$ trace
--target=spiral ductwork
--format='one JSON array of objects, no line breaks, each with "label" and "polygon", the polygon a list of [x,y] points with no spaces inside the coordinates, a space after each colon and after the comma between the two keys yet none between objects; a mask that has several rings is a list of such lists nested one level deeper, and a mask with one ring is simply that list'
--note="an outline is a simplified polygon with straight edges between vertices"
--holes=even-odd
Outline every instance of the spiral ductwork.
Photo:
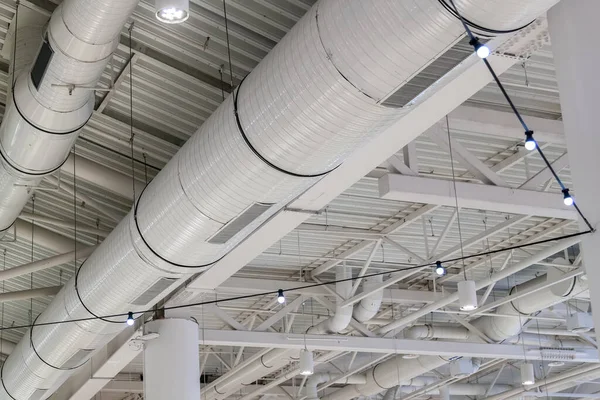
[{"label": "spiral ductwork", "polygon": [[54,12],[45,30],[40,25],[23,24],[19,26],[19,19],[15,18],[16,34],[15,71],[11,71],[11,80],[15,82],[9,93],[6,110],[0,129],[0,236],[11,226],[43,178],[57,170],[66,160],[80,130],[92,115],[94,107],[94,91],[88,88],[94,88],[119,41],[119,35],[123,26],[137,4],[136,0],[111,1],[87,0],[65,0]]},{"label": "spiral ductwork", "polygon": [[[90,257],[36,321],[44,323],[123,313],[148,308],[171,291],[176,280],[204,270],[220,259],[275,213],[347,158],[358,147],[402,117],[403,111],[382,106],[380,102],[463,36],[462,24],[436,0],[381,0],[373,3],[360,0],[329,0],[316,3],[296,25],[210,117],[142,193],[133,209]],[[26,400],[36,392],[50,387],[60,377],[87,360],[89,353],[124,329],[124,317],[36,327],[24,337],[3,366],[0,400]],[[94,71],[113,44],[104,30],[124,23],[122,15],[131,11],[136,1],[65,0],[51,19],[50,32],[58,25],[81,31],[81,40],[71,42],[81,51],[96,42],[98,59],[86,62]],[[64,106],[30,117],[26,124],[36,147],[52,136],[45,131],[62,133],[61,138],[71,138],[55,149],[55,164],[43,159],[29,160],[29,152],[3,151],[12,159],[33,162],[26,167],[45,173],[65,160],[74,135],[88,116],[89,101],[82,96],[68,99],[75,109],[66,113]],[[455,0],[465,15],[480,24],[498,29],[514,28],[530,21],[556,1],[534,0],[524,6],[521,0]],[[43,84],[43,94],[26,94],[28,99],[41,110],[47,102],[65,98],[49,82]],[[48,76],[59,83],[62,76],[57,64],[56,70],[48,66]],[[73,76],[88,79],[90,75],[73,70]],[[50,35],[50,43],[64,43]],[[422,366],[429,371],[437,362]],[[60,67],[71,67],[69,58]],[[32,89],[30,83],[16,86]],[[14,95],[18,105],[21,97]]]}]

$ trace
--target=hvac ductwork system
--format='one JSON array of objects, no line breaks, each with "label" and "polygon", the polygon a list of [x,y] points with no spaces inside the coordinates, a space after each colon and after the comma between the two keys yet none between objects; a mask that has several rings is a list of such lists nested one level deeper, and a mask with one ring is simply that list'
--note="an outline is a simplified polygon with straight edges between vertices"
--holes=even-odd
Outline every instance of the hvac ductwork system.
[{"label": "hvac ductwork system", "polygon": [[[359,0],[329,0],[316,3],[296,25],[198,130],[144,191],[133,209],[89,258],[36,322],[47,323],[147,309],[172,290],[177,280],[202,271],[220,259],[275,213],[330,171],[336,168],[358,147],[402,116],[402,111],[383,107],[380,103],[464,35],[461,23],[436,0],[381,0],[376,3]],[[53,136],[25,122],[4,124],[3,137],[14,137],[11,148],[2,153],[22,168],[47,174],[65,159],[77,131],[89,116],[90,93],[59,91],[52,82],[70,82],[76,77],[87,84],[102,70],[99,60],[92,58],[82,62],[58,56],[57,49],[35,94],[30,83],[16,86],[15,104],[24,96],[41,111],[28,120],[46,131],[60,131],[63,147],[49,141]],[[3,366],[0,400],[23,400],[50,387],[56,379],[86,361],[94,350],[108,341],[124,328],[124,317],[36,327],[29,331]],[[99,58],[106,56],[136,1],[112,0],[66,0],[52,17],[49,32],[75,33],[70,40],[82,56]],[[538,0],[524,3],[520,0],[455,0],[465,16],[474,23],[496,29],[520,28],[545,11],[556,0]],[[403,373],[415,376],[440,365],[439,359],[429,363],[422,356],[419,369],[407,367]],[[22,121],[16,107],[9,107],[8,118]],[[32,148],[44,149],[48,157],[32,157]],[[26,131],[18,136],[9,133],[24,125]],[[388,378],[398,378],[395,366]],[[58,105],[54,110],[36,104]],[[21,94],[20,86],[31,89]]]},{"label": "hvac ductwork system", "polygon": [[[350,306],[342,307],[343,302],[351,297],[353,282],[349,280],[336,283],[336,293],[340,296],[336,298],[336,309],[333,316],[310,328],[307,333],[314,334],[338,333],[346,329],[349,325],[353,317],[358,321],[362,323],[366,322],[374,317],[377,313],[381,305],[383,297],[383,291],[379,290],[361,300],[354,307]],[[363,291],[368,292],[383,281],[383,277],[380,275],[363,279]],[[352,276],[350,269],[344,266],[338,265],[336,268],[336,280],[342,280],[351,278]]]},{"label": "hvac ductwork system", "polygon": [[[515,317],[493,316],[488,316],[480,318],[473,323],[482,332],[496,341],[502,341],[519,334],[529,314],[565,300],[570,296],[587,289],[584,282],[578,276],[568,280],[525,296],[513,302],[506,303],[497,309],[496,313],[502,315],[515,315]],[[355,397],[372,395],[395,386],[401,381],[409,380],[446,364],[448,360],[434,356],[424,356],[414,359],[403,359],[401,355],[378,365],[366,372],[367,380],[366,385],[354,385],[343,388],[323,398],[323,400],[348,400]],[[412,339],[425,338],[440,338],[454,340],[466,340],[470,338],[469,332],[460,328],[447,327],[419,326],[408,329],[405,336]],[[547,276],[542,276],[515,287],[510,292],[515,293],[541,283],[548,279],[553,279],[553,275],[561,272],[552,268]],[[523,336],[515,339],[517,343],[527,342],[528,338]],[[540,344],[541,337],[534,344]]]},{"label": "hvac ductwork system", "polygon": [[41,24],[23,23],[16,31],[15,67],[10,75],[15,77],[14,86],[9,92],[6,111],[0,129],[0,235],[9,229],[43,178],[59,169],[66,160],[79,132],[92,115],[94,107],[94,91],[89,89],[95,87],[111,56],[118,43],[121,30],[138,2],[130,0],[117,1],[101,0],[65,0],[54,12],[44,32]]}]

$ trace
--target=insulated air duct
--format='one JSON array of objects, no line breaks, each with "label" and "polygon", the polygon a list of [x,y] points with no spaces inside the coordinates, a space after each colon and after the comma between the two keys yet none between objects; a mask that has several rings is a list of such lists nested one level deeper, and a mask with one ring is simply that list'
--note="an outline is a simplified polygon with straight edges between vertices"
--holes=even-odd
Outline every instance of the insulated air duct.
[{"label": "insulated air duct", "polygon": [[[400,118],[404,112],[379,104],[464,35],[462,24],[437,0],[381,0],[373,3],[360,0],[329,0],[316,3],[308,12],[200,128],[143,192],[134,209],[113,231],[60,292],[36,322],[47,323],[147,309],[172,290],[176,279],[188,277],[214,264],[275,213],[333,169],[340,165],[356,148]],[[124,317],[36,327],[27,333],[3,367],[0,400],[25,399],[51,386],[57,379],[89,358],[89,354],[125,328]],[[72,43],[88,49],[88,43],[110,43],[89,54],[104,55],[136,2],[120,0],[66,0],[53,16],[50,29],[68,26],[69,32],[82,32]],[[537,0],[524,3],[520,0],[455,0],[465,16],[476,24],[497,29],[514,29],[528,23],[557,1]],[[45,104],[59,104],[62,115],[72,112],[63,99],[85,111],[89,99],[75,89],[73,98],[53,87],[47,77],[77,75],[65,60],[66,65],[53,67],[53,57],[38,87],[47,97],[30,95]],[[84,112],[59,125],[50,110],[41,121],[68,137],[85,122]],[[45,157],[28,166],[44,173],[57,167]],[[421,369],[408,369],[403,373],[416,375],[440,365],[420,358]],[[42,149],[48,134],[34,130],[41,138],[31,143]],[[51,151],[59,162],[65,159],[67,151]],[[20,144],[24,162],[31,157]],[[96,70],[97,64],[89,59],[90,68]],[[388,378],[397,378],[395,367]]]},{"label": "insulated air duct", "polygon": [[[496,341],[502,341],[510,338],[520,333],[524,324],[527,320],[526,315],[548,307],[586,289],[585,284],[578,277],[574,278],[522,297],[516,301],[507,303],[497,308],[496,313],[503,315],[508,314],[516,317],[502,317],[488,316],[480,318],[472,324],[489,337]],[[367,384],[361,385],[348,386],[333,393],[323,398],[323,400],[347,400],[361,396],[370,396],[383,390],[394,387],[399,380],[404,381],[418,376],[446,364],[448,360],[434,356],[422,356],[418,358],[407,360],[397,356],[376,366],[367,372]],[[441,338],[455,340],[464,340],[469,339],[470,335],[466,329],[450,327],[418,326],[407,330],[406,337],[415,339],[420,338]],[[547,279],[552,279],[561,271],[552,268],[548,275],[539,277],[513,288],[512,293],[543,283]],[[531,338],[524,336],[515,338],[516,343],[527,343]],[[535,341],[536,345],[540,343],[540,339]],[[525,314],[519,318],[519,312]],[[553,341],[555,345],[561,342]]]},{"label": "insulated air duct", "polygon": [[80,130],[91,117],[94,107],[94,91],[89,89],[95,87],[111,56],[118,43],[121,30],[137,4],[138,0],[65,0],[54,12],[44,32],[41,25],[21,24],[16,32],[15,70],[10,75],[15,77],[14,87],[10,88],[5,114],[0,127],[0,236],[9,229],[43,178],[56,171],[66,160]]}]

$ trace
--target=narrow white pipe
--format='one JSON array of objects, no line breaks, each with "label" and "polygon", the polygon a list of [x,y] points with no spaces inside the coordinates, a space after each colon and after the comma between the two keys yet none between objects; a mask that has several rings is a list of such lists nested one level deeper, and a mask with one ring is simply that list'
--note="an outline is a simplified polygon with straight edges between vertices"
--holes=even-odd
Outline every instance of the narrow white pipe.
[{"label": "narrow white pipe", "polygon": [[77,252],[71,252],[51,257],[41,260],[0,271],[0,281],[2,281],[16,277],[44,270],[63,264],[73,262],[76,256],[78,260],[86,258],[98,247],[96,246],[91,246],[89,247],[84,247],[77,250]]},{"label": "narrow white pipe", "polygon": [[[318,400],[317,385],[328,382],[335,378],[334,374],[328,373],[317,373],[309,377],[306,382],[306,392],[307,400]],[[366,383],[366,377],[363,375],[352,375],[344,379],[339,379],[335,380],[335,383],[342,384],[362,384]]]},{"label": "narrow white pipe", "polygon": [[139,195],[146,185],[138,180],[132,181],[131,177],[125,174],[119,172],[108,167],[97,163],[86,158],[75,155],[71,153],[64,164],[60,167],[60,172],[72,176],[75,171],[77,178],[88,182],[119,195],[124,198],[129,199],[133,198],[133,186],[135,183],[135,192]]},{"label": "narrow white pipe", "polygon": [[[19,216],[20,219],[39,222],[48,224],[57,227],[73,229],[74,225],[72,222],[66,221],[60,219],[44,216],[31,214],[31,213],[22,212]],[[102,237],[106,237],[110,232],[105,230],[100,229],[82,225],[77,225],[77,232],[87,233],[95,235]]]},{"label": "narrow white pipe", "polygon": [[30,289],[19,291],[0,293],[0,303],[5,302],[21,300],[49,296],[54,296],[61,290],[62,286],[55,286],[53,287],[47,287],[34,289]]},{"label": "narrow white pipe", "polygon": [[457,340],[468,340],[471,336],[469,331],[463,327],[457,327],[435,326],[428,324],[424,325],[414,326],[405,330],[404,333],[404,337],[408,339],[434,339]]}]

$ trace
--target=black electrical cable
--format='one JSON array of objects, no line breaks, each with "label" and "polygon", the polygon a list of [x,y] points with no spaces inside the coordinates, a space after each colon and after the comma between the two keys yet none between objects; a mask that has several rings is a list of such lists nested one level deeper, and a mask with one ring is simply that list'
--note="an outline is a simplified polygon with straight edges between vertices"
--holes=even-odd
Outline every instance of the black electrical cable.
[{"label": "black electrical cable", "polygon": [[[530,129],[501,82],[495,71],[487,59],[488,58],[483,58],[484,63],[516,117],[519,121],[525,131],[524,133],[527,138],[532,138],[534,131]],[[469,27],[468,21],[459,13],[458,9],[452,0],[448,0],[453,7],[456,14],[462,23],[467,34],[471,40],[470,44],[474,47],[475,53],[481,44],[478,39],[473,33]],[[561,188],[564,193],[568,193],[568,190],[556,172],[540,147],[536,141],[536,148],[547,167],[551,172],[554,178]],[[578,214],[592,233],[596,230],[594,228],[573,199],[573,206]],[[445,2],[445,0],[438,0],[441,2]]]},{"label": "black electrical cable", "polygon": [[[377,276],[387,275],[436,266],[436,261],[423,264],[382,272],[367,274],[360,276],[336,280],[327,281],[290,288],[283,291],[290,293],[301,290],[329,285]],[[484,257],[489,255],[521,248],[529,247],[554,241],[582,236],[593,232],[589,230],[561,236],[513,246],[455,258],[440,260],[443,263],[450,263],[473,258]],[[123,313],[66,320],[6,327],[1,327],[0,331],[8,330],[21,329],[44,326],[51,326],[96,320],[100,319],[117,318],[123,317],[128,318],[129,314],[138,315],[155,312],[155,309],[147,309],[149,310],[131,311]],[[174,306],[163,307],[162,310],[171,310],[222,303],[272,295],[277,296],[280,289],[268,291],[222,299],[191,303]],[[125,318],[122,323],[126,322]]]},{"label": "black electrical cable", "polygon": [[456,8],[452,0],[449,0],[453,7],[450,6],[445,0],[438,0],[441,5],[456,18],[462,21],[473,28],[477,29],[479,31],[487,33],[494,35],[505,34],[517,32],[527,27],[532,24],[536,20],[532,20],[532,21],[520,27],[512,29],[506,30],[500,30],[484,27],[473,22],[469,20],[464,17],[453,8]]}]

